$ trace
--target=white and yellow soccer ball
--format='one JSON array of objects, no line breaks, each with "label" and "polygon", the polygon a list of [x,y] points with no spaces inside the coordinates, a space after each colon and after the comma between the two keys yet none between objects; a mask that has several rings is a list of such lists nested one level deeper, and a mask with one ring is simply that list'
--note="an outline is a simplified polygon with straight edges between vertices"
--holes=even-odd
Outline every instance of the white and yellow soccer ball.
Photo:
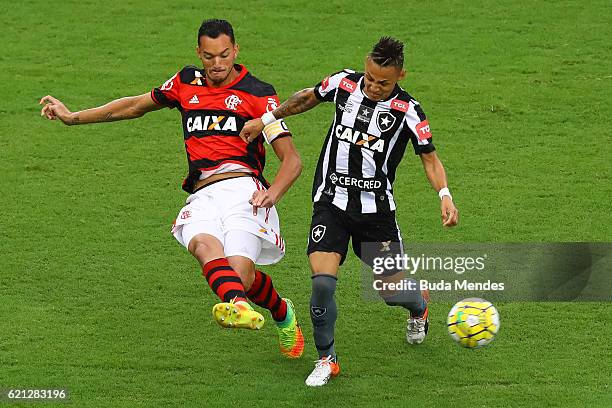
[{"label": "white and yellow soccer ball", "polygon": [[500,319],[497,310],[492,303],[483,299],[475,298],[467,298],[455,304],[448,315],[447,322],[448,331],[451,337],[461,346],[467,348],[477,348],[482,347],[490,343],[496,335],[500,326]]}]

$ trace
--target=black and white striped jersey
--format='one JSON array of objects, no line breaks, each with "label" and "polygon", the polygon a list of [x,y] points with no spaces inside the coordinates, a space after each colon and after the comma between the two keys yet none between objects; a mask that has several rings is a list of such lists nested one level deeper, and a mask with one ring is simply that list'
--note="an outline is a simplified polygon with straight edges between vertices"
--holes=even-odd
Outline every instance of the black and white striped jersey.
[{"label": "black and white striped jersey", "polygon": [[389,99],[377,102],[368,99],[363,92],[363,74],[348,70],[343,70],[328,77],[315,86],[314,93],[322,101],[335,103],[335,116],[329,130],[318,161],[313,187],[313,202],[328,202],[345,211],[364,213],[381,213],[394,211],[396,207],[393,195],[393,184],[397,167],[403,156],[408,142],[412,143],[416,155],[435,151],[427,119],[418,102],[397,84]]}]

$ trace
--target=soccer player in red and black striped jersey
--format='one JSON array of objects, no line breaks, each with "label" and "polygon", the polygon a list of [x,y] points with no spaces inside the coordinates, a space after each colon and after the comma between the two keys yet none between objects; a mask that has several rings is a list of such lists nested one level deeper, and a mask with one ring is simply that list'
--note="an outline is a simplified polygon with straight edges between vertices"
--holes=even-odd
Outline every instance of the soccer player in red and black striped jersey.
[{"label": "soccer player in red and black striped jersey", "polygon": [[[334,330],[337,313],[334,297],[338,270],[346,256],[350,239],[355,254],[366,264],[372,266],[374,258],[382,252],[393,258],[393,254],[403,254],[402,239],[395,218],[396,205],[393,192],[396,170],[409,143],[420,157],[427,177],[438,194],[443,226],[452,227],[458,223],[458,211],[451,198],[444,168],[435,151],[428,120],[419,103],[397,83],[405,77],[403,43],[390,37],[382,37],[366,57],[364,73],[346,69],[330,75],[313,87],[298,92],[273,111],[247,123],[243,128],[242,136],[249,140],[257,141],[261,131],[267,123],[309,110],[324,101],[335,104],[335,113],[321,152],[313,185],[313,197],[314,207],[307,253],[312,271],[311,317],[315,343],[320,359],[306,381],[308,386],[322,386],[339,373],[335,350]],[[378,291],[388,305],[405,307],[408,311],[406,338],[411,345],[424,342],[428,327],[427,295],[415,290]],[[381,278],[389,283],[401,282],[405,271],[391,268]]]},{"label": "soccer player in red and black striped jersey", "polygon": [[[221,301],[213,307],[213,317],[222,327],[260,329],[264,322],[263,316],[252,308],[246,299],[269,310],[277,325],[281,353],[290,358],[301,357],[304,341],[291,301],[278,295],[269,276],[255,268],[256,263],[262,265],[276,263],[284,256],[285,244],[281,234],[278,215],[274,206],[301,173],[301,162],[293,144],[290,132],[281,118],[263,129],[263,137],[256,143],[247,144],[238,135],[246,122],[276,108],[280,102],[272,86],[256,78],[242,65],[234,63],[239,51],[231,24],[225,20],[211,19],[203,22],[198,33],[197,54],[204,67],[186,66],[160,86],[142,95],[117,99],[103,106],[72,113],[56,98],[48,96],[41,99],[42,108],[41,115],[51,120],[58,119],[68,125],[95,123],[137,118],[149,112],[165,108],[176,108],[181,114],[189,170],[182,186],[189,195],[172,228],[173,235],[200,263],[204,277]],[[282,163],[271,186],[264,177],[265,151],[264,141],[270,145]]]}]

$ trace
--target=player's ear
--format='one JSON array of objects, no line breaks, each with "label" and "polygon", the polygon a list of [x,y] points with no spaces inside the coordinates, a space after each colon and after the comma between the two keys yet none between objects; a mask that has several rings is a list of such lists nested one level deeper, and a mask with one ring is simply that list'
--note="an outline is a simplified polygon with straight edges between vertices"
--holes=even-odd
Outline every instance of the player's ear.
[{"label": "player's ear", "polygon": [[398,81],[399,81],[403,80],[406,76],[406,72],[405,69],[401,69]]},{"label": "player's ear", "polygon": [[239,48],[240,48],[238,43],[237,42],[234,46],[234,58],[237,58],[239,53]]}]

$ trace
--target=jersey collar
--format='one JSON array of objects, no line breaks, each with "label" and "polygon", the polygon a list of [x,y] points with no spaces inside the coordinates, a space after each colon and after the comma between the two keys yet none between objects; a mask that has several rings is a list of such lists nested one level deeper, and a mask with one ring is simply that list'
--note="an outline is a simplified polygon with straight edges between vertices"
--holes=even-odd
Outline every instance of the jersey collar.
[{"label": "jersey collar", "polygon": [[248,73],[248,71],[244,65],[240,64],[234,64],[234,68],[239,74],[232,82],[224,86],[220,87],[210,87],[208,84],[208,80],[205,78],[206,83],[209,88],[214,89],[225,89],[230,88],[235,85],[243,79]]},{"label": "jersey collar", "polygon": [[364,85],[365,87],[363,76],[359,79],[360,90],[361,94],[367,99],[371,101],[376,103],[389,101],[390,100],[396,97],[399,93],[401,89],[397,83],[391,93],[388,97],[384,99],[379,101],[375,101],[368,97],[366,93],[364,91]]}]

